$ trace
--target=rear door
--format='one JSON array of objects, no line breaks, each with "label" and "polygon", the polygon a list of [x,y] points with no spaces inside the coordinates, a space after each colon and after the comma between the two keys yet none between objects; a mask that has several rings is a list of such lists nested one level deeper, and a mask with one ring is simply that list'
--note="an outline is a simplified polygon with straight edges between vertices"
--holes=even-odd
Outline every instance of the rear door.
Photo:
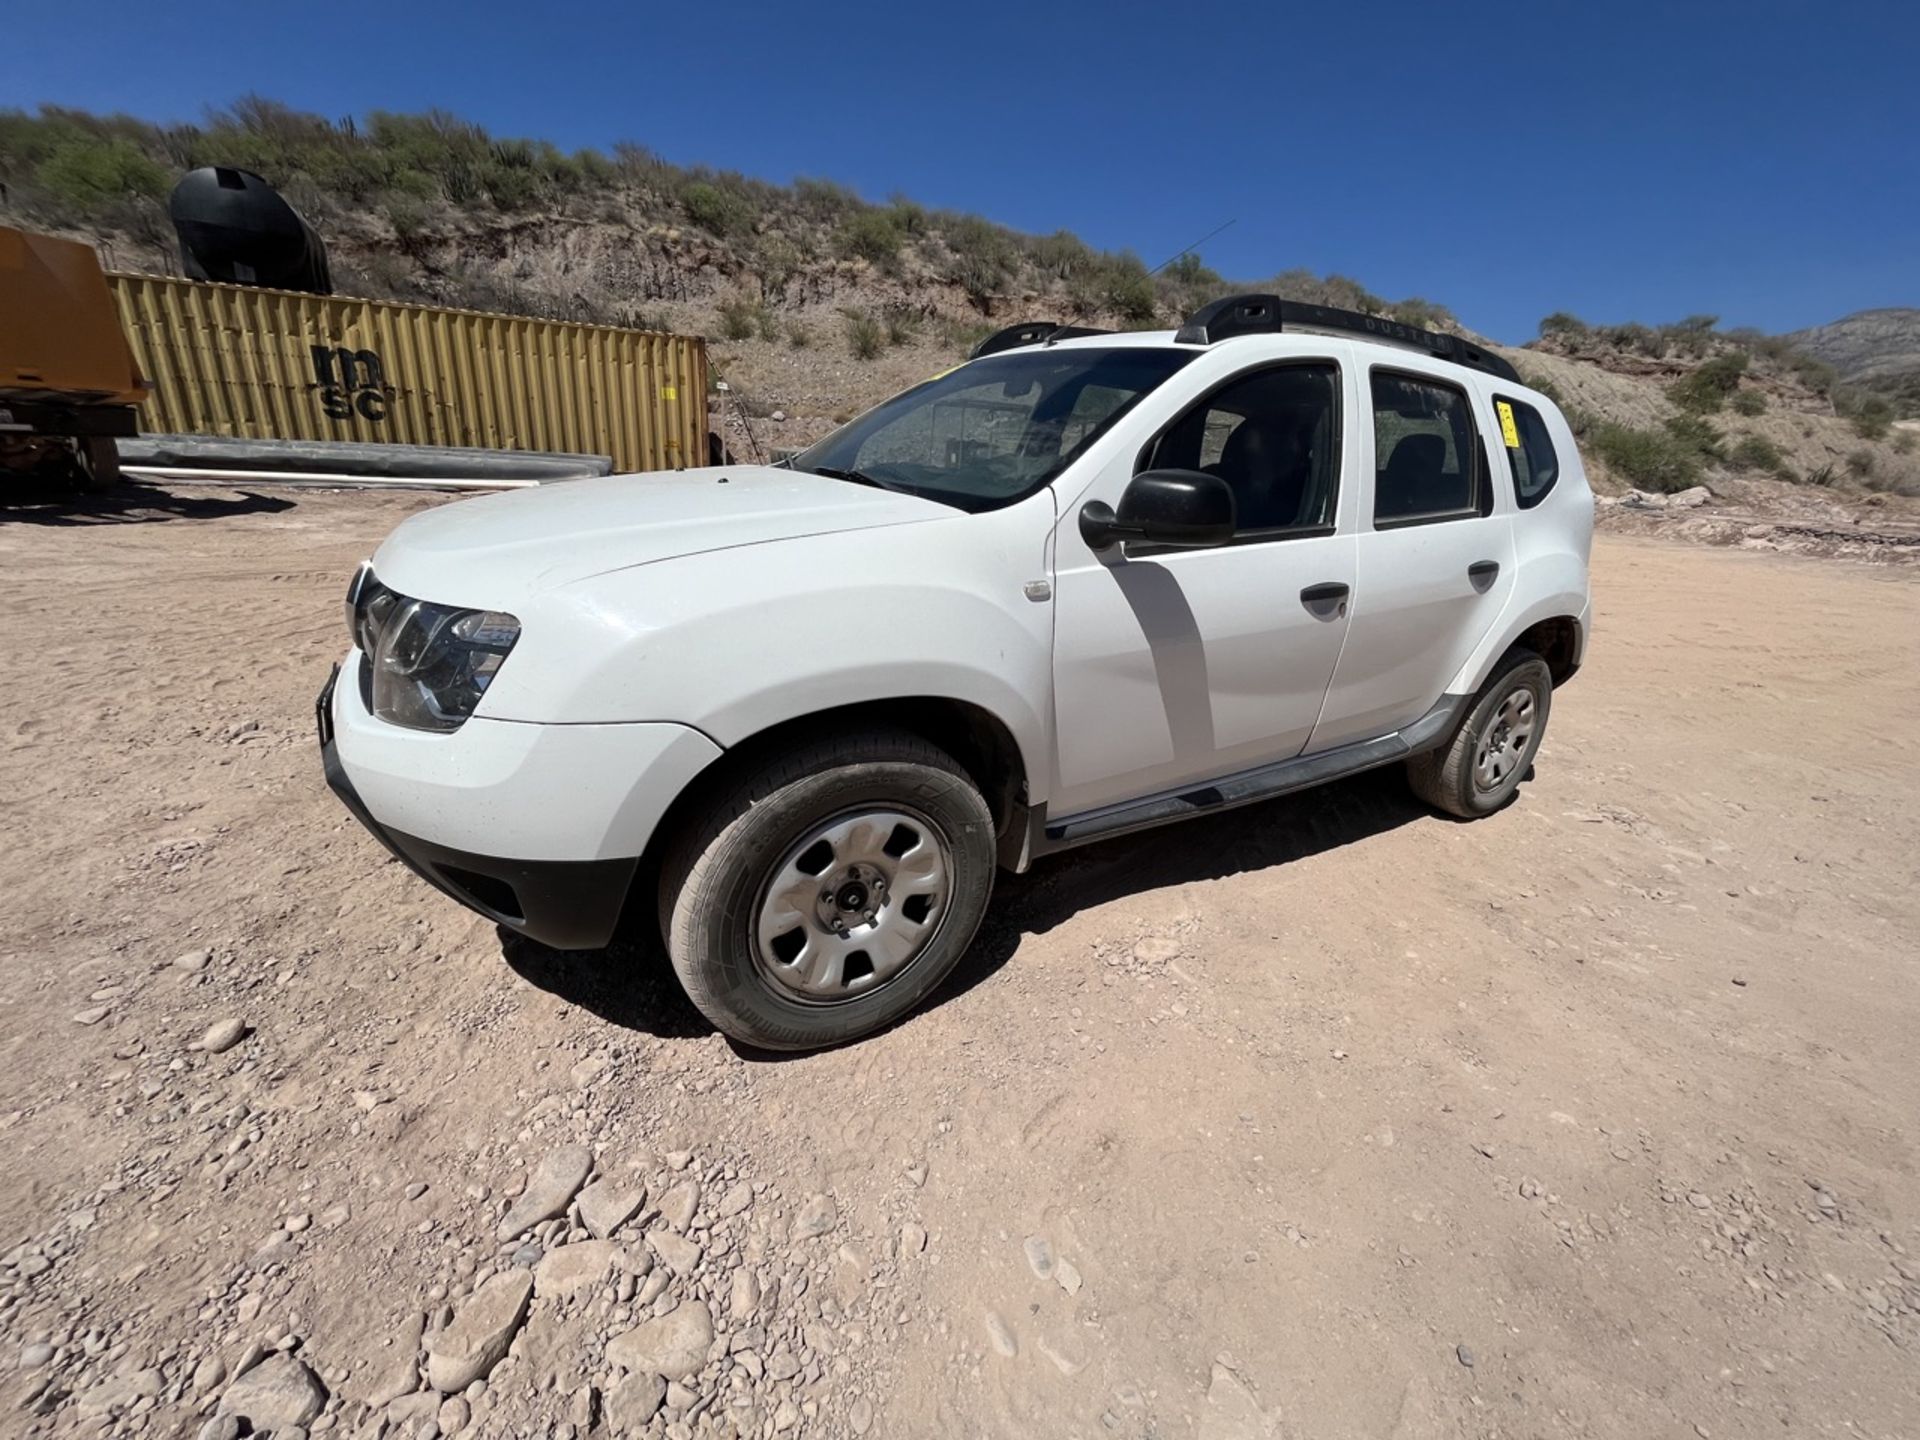
[{"label": "rear door", "polygon": [[1477,390],[1444,369],[1411,358],[1370,365],[1361,388],[1370,412],[1357,427],[1366,433],[1365,527],[1358,538],[1357,576],[1349,631],[1323,710],[1306,749],[1313,752],[1391,732],[1419,718],[1440,700],[1452,678],[1497,621],[1512,592],[1514,563],[1511,508],[1503,486],[1496,486],[1487,437],[1491,414]]}]

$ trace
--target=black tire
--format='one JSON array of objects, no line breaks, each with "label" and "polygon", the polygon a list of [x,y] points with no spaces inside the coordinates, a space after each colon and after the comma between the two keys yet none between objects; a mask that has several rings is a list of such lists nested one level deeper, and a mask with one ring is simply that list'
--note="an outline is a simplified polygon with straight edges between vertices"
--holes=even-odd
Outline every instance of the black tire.
[{"label": "black tire", "polygon": [[[993,818],[979,790],[952,757],[907,731],[878,730],[806,740],[742,772],[723,793],[709,799],[668,853],[662,868],[658,910],[670,962],[694,1005],[721,1031],[740,1042],[771,1050],[803,1050],[838,1044],[881,1029],[909,1013],[949,974],[967,950],[987,909],[997,864]],[[929,916],[933,931],[897,972],[859,993],[831,1000],[801,998],[771,972],[774,964],[761,950],[757,929],[764,891],[792,860],[791,851],[819,827],[867,809],[909,812],[931,827],[949,874],[945,898]]]},{"label": "black tire", "polygon": [[[1492,813],[1510,803],[1533,764],[1545,730],[1551,706],[1552,678],[1546,662],[1532,651],[1517,647],[1507,652],[1477,694],[1463,721],[1448,744],[1407,761],[1408,782],[1417,796],[1439,809],[1468,820]],[[1504,707],[1521,690],[1530,696],[1530,732],[1491,784],[1478,766],[1482,741],[1499,737]]]},{"label": "black tire", "polygon": [[77,468],[81,488],[89,494],[113,490],[122,478],[116,443],[111,437],[89,436],[77,440],[78,461]]}]

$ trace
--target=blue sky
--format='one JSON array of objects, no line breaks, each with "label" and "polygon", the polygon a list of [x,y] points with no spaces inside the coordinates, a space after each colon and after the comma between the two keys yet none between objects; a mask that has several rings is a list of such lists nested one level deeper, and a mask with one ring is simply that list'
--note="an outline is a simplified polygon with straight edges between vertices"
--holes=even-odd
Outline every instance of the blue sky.
[{"label": "blue sky", "polygon": [[897,192],[1036,232],[1066,228],[1105,248],[1131,247],[1152,265],[1227,220],[1236,222],[1202,253],[1229,277],[1256,278],[1296,266],[1346,273],[1392,299],[1417,294],[1452,306],[1468,324],[1505,341],[1529,339],[1540,316],[1564,308],[1595,321],[1662,321],[1697,312],[1780,331],[1879,305],[1920,305],[1920,7],[1889,2],[1453,5],[1382,0],[1307,5],[1186,0],[950,5],[567,3],[238,4],[209,0],[190,6],[12,0],[0,62],[0,106],[55,102],[187,121],[250,90],[329,115],[444,106],[501,133],[550,139],[567,148],[636,139],[675,159],[774,178],[829,176],[878,199]]}]

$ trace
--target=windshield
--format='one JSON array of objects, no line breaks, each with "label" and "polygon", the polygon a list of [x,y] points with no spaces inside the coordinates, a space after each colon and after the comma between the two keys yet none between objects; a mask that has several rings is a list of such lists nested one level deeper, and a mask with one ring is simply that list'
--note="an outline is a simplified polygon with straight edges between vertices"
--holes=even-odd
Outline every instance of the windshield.
[{"label": "windshield", "polygon": [[1140,347],[1022,351],[975,360],[899,395],[833,433],[792,459],[794,468],[877,484],[972,511],[995,509],[1027,496],[1052,479],[1114,420],[1193,358],[1193,351]]}]

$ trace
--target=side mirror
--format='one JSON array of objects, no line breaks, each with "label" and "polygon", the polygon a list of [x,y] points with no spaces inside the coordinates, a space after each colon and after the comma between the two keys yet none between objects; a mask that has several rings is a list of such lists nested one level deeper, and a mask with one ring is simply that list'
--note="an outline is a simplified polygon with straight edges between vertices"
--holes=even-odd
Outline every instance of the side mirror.
[{"label": "side mirror", "polygon": [[1167,469],[1137,473],[1121,496],[1118,512],[1103,501],[1089,501],[1079,513],[1079,531],[1090,548],[1098,552],[1122,541],[1133,540],[1154,544],[1199,548],[1225,545],[1236,529],[1236,505],[1232,490],[1221,478],[1198,471]]}]

